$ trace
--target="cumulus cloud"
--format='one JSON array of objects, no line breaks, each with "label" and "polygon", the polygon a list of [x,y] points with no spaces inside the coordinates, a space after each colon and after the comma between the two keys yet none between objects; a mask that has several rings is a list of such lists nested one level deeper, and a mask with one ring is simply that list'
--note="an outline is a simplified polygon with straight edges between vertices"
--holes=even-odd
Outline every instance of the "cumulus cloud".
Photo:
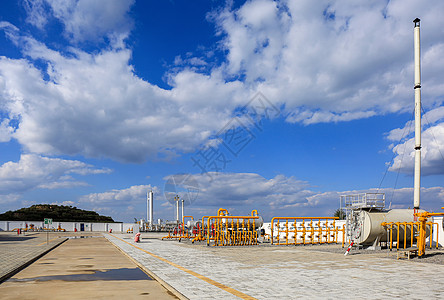
[{"label": "cumulus cloud", "polygon": [[[444,108],[440,107],[427,112],[422,118],[423,131],[421,134],[421,142],[422,146],[421,155],[421,175],[427,175],[444,174],[444,123],[441,123],[444,118]],[[395,142],[402,141],[391,150],[394,152],[394,160],[390,167],[390,171],[399,171],[406,174],[413,174],[415,155],[414,121],[408,121],[403,128],[397,128],[390,131],[387,135],[387,139]]]},{"label": "cumulus cloud", "polygon": [[[305,197],[310,194],[304,189],[309,186],[307,183],[296,179],[293,177],[287,177],[283,175],[278,175],[271,179],[267,179],[260,175],[255,173],[209,173],[203,174],[193,175],[199,183],[201,195],[198,204],[205,205],[213,205],[223,203],[230,205],[247,204],[258,203],[262,204],[266,203],[272,207],[286,203],[299,204],[305,202]],[[210,195],[218,195],[216,199]]]},{"label": "cumulus cloud", "polygon": [[[235,10],[228,6],[211,13],[209,19],[213,21],[221,38],[220,47],[224,62],[219,65],[203,69],[207,64],[204,57],[177,56],[174,69],[166,72],[170,89],[163,89],[139,78],[130,64],[132,51],[121,41],[114,43],[111,37],[103,49],[90,53],[77,46],[76,41],[99,40],[104,36],[126,36],[131,30],[128,14],[133,1],[116,1],[105,5],[100,1],[34,1],[28,0],[29,11],[37,15],[47,13],[63,23],[67,35],[73,39],[75,45],[59,52],[21,32],[12,24],[2,21],[1,26],[8,36],[23,51],[24,59],[0,58],[0,96],[7,116],[20,124],[12,132],[3,121],[0,136],[6,142],[11,136],[30,152],[46,155],[60,154],[110,158],[114,160],[137,163],[157,157],[168,157],[193,151],[228,122],[236,109],[243,106],[259,90],[278,107],[283,107],[283,114],[288,122],[306,124],[347,121],[384,114],[408,111],[412,106],[412,21],[417,15],[425,20],[427,34],[423,34],[423,68],[431,75],[423,77],[424,99],[429,99],[427,105],[433,108],[441,104],[444,91],[444,83],[438,79],[444,70],[444,59],[441,55],[444,43],[441,33],[444,21],[439,12],[444,9],[444,3],[436,1],[427,6],[415,1],[365,2],[357,5],[338,0],[327,3],[308,1],[278,1],[264,0],[248,1]],[[44,28],[44,22],[36,20],[33,24]]]},{"label": "cumulus cloud", "polygon": [[118,206],[124,204],[133,203],[146,203],[147,191],[152,190],[155,195],[159,194],[159,190],[157,187],[149,185],[138,185],[123,189],[114,189],[106,192],[100,193],[94,193],[83,196],[80,198],[79,202],[83,203],[87,203],[95,205],[107,205]]},{"label": "cumulus cloud", "polygon": [[[223,46],[227,53],[228,71],[233,74],[244,74],[246,82],[258,87],[271,99],[277,99],[285,104],[289,122],[313,123],[346,121],[391,112],[400,112],[411,106],[410,97],[412,82],[412,21],[415,16],[423,17],[427,25],[427,41],[433,41],[432,47],[423,42],[423,68],[434,74],[444,68],[444,60],[437,55],[438,49],[444,45],[438,29],[444,24],[437,11],[444,6],[439,1],[428,7],[412,1],[368,2],[353,5],[347,1],[332,1],[328,3],[307,1],[281,1],[259,0],[247,2],[238,9],[227,8],[220,13],[214,14],[213,18],[224,36]],[[443,83],[433,78],[424,78],[424,85],[428,86],[426,93],[428,98],[433,100],[442,95]]]},{"label": "cumulus cloud", "polygon": [[81,161],[45,157],[33,154],[22,154],[18,162],[9,161],[0,166],[0,194],[3,195],[19,195],[33,189],[45,189],[68,188],[87,185],[87,183],[78,180],[73,177],[76,175],[100,174],[112,172],[108,169],[98,169]]},{"label": "cumulus cloud", "polygon": [[[195,216],[214,215],[220,207],[228,209],[232,215],[242,215],[249,214],[252,209],[257,209],[262,216],[268,220],[275,216],[312,216],[317,217],[333,215],[334,211],[340,207],[340,196],[357,194],[369,192],[380,192],[386,194],[386,208],[407,208],[413,206],[413,188],[352,190],[342,191],[320,191],[306,182],[292,176],[278,175],[269,179],[255,173],[213,173],[211,174],[187,174],[188,181],[178,181],[183,184],[182,188],[187,189],[187,182],[197,181],[199,190],[197,200],[186,207],[186,213]],[[421,188],[421,208],[429,210],[436,210],[444,205],[444,187],[439,187]],[[158,214],[174,217],[175,209],[168,199],[163,199],[163,203]],[[188,195],[179,192],[180,199],[185,199]]]},{"label": "cumulus cloud", "polygon": [[[413,206],[413,188],[353,190],[343,191],[318,191],[307,183],[292,176],[278,175],[268,178],[255,173],[213,173],[211,178],[206,174],[185,174],[175,175],[178,184],[177,190],[181,200],[187,197],[185,190],[190,187],[190,181],[193,189],[197,187],[199,191],[196,200],[185,207],[185,215],[191,215],[197,218],[207,215],[215,215],[218,209],[222,207],[229,210],[232,215],[249,215],[252,209],[257,209],[267,222],[274,216],[310,216],[314,217],[333,216],[335,210],[340,207],[340,196],[370,192],[381,192],[386,194],[386,208],[408,208]],[[174,220],[175,216],[175,206],[165,196],[165,192],[170,190],[166,184],[163,188],[150,185],[136,185],[123,189],[115,189],[99,193],[94,193],[82,196],[77,203],[81,206],[115,216],[119,220],[132,221],[134,217],[138,218],[146,218],[146,194],[149,189],[154,191],[154,212],[155,218]],[[444,203],[444,187],[439,187],[421,188],[421,208],[431,211],[437,211]],[[198,181],[198,187],[194,183]]]},{"label": "cumulus cloud", "polygon": [[[316,193],[308,198],[311,207],[316,208],[316,211],[319,212],[320,216],[332,216],[335,210],[340,207],[340,196],[345,195],[354,195],[364,193],[374,193],[376,192],[385,194],[385,198],[386,208],[389,209],[399,208],[404,209],[413,207],[413,188],[397,188],[399,189],[387,188],[381,189],[371,188],[373,189],[359,190],[337,191],[331,191]],[[444,204],[444,187],[430,187],[426,188],[424,186],[421,190],[421,200],[420,207],[428,211],[439,211]]]},{"label": "cumulus cloud", "polygon": [[24,7],[28,15],[26,21],[42,30],[48,23],[48,19],[52,17],[56,19],[63,24],[65,36],[72,42],[76,43],[88,41],[95,42],[105,37],[111,40],[121,40],[126,37],[132,27],[133,21],[128,15],[131,7],[134,3],[134,0],[117,0],[113,1],[101,0],[90,1],[86,0],[69,0],[65,1],[49,0],[24,0]]},{"label": "cumulus cloud", "polygon": [[[252,209],[258,209],[267,217],[273,214],[283,213],[290,210],[294,212],[303,207],[311,206],[309,197],[315,195],[314,191],[310,190],[308,183],[297,179],[293,177],[287,177],[283,175],[276,175],[275,177],[268,179],[256,173],[210,173],[206,174],[189,174],[193,181],[198,182],[198,193],[197,200],[187,207],[187,212],[198,214],[208,214],[212,215],[221,207],[228,209],[234,215],[242,215],[249,214]],[[186,195],[179,193],[181,198],[186,198]],[[170,204],[167,208],[171,208],[174,206]]]},{"label": "cumulus cloud", "polygon": [[[213,173],[211,178],[204,174],[197,174],[175,175],[177,185],[176,190],[181,199],[187,199],[185,190],[191,186],[192,190],[198,188],[197,199],[186,206],[186,213],[197,217],[215,214],[220,207],[227,208],[233,214],[249,214],[253,208],[261,209],[268,217],[272,213],[298,209],[298,207],[310,206],[314,203],[308,198],[315,195],[315,192],[308,190],[308,184],[293,177],[287,177],[283,175],[278,175],[268,180],[259,174],[251,173]],[[151,185],[138,185],[123,189],[116,189],[100,193],[95,193],[82,196],[79,200],[80,204],[96,209],[106,207],[113,211],[113,215],[120,215],[120,219],[133,216],[146,217],[146,194],[148,190],[153,190],[154,194],[155,213],[156,217],[167,219],[174,219],[175,213],[174,203],[165,198],[170,190],[166,184],[163,190]],[[165,180],[171,177],[167,176]]]},{"label": "cumulus cloud", "polygon": [[14,129],[13,127],[9,125],[10,120],[6,119],[0,123],[0,142],[6,142],[10,141],[13,131],[14,133]]},{"label": "cumulus cloud", "polygon": [[[151,190],[154,194],[154,200],[155,208],[157,208],[158,199],[161,199],[158,187],[150,185],[137,185],[122,189],[115,189],[100,193],[93,193],[80,197],[79,204],[83,207],[109,215],[115,216],[115,220],[133,221],[133,218],[142,218],[146,219],[146,211],[147,192]],[[156,218],[159,217],[157,210],[156,212]]]},{"label": "cumulus cloud", "polygon": [[127,49],[114,49],[91,54],[75,49],[69,58],[30,37],[17,35],[17,31],[8,31],[22,48],[25,54],[35,60],[42,60],[47,63],[46,74],[48,80],[44,79],[43,73],[27,60],[17,60],[0,57],[0,82],[2,98],[6,111],[20,122],[20,126],[12,135],[30,152],[44,154],[79,154],[91,157],[109,157],[119,161],[140,162],[157,155],[166,156],[182,151],[191,151],[198,145],[206,141],[211,133],[221,128],[231,117],[234,107],[246,103],[248,99],[240,90],[241,84],[237,82],[225,83],[221,80],[221,74],[204,75],[185,70],[171,78],[172,90],[164,90],[140,79],[133,72],[133,68],[129,63],[131,51]]}]

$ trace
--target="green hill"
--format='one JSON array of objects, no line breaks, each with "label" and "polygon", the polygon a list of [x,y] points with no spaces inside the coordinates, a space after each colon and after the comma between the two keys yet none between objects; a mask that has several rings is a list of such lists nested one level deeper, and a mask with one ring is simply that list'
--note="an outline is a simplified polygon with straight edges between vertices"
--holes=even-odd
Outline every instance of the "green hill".
[{"label": "green hill", "polygon": [[31,221],[44,220],[44,218],[49,218],[53,219],[53,222],[114,222],[113,218],[106,216],[102,216],[93,211],[89,211],[76,208],[77,207],[59,205],[39,204],[26,208],[22,208],[15,211],[8,211],[0,215],[0,220],[5,221]]}]

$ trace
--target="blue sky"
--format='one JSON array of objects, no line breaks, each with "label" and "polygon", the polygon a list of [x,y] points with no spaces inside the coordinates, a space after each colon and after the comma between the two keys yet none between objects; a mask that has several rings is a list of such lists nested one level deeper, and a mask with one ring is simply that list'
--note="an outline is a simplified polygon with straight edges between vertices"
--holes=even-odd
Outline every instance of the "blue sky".
[{"label": "blue sky", "polygon": [[[56,203],[91,209],[120,221],[146,218],[146,191],[152,189],[155,195],[154,218],[174,219],[174,210],[168,199],[173,191],[167,180],[184,181],[178,192],[188,200],[186,213],[198,217],[216,212],[219,207],[227,208],[233,214],[246,214],[255,208],[267,219],[276,216],[330,216],[339,206],[339,195],[381,190],[393,207],[412,207],[413,135],[411,126],[413,106],[413,18],[421,17],[423,122],[422,208],[437,211],[444,203],[444,84],[441,79],[444,72],[444,21],[441,16],[444,6],[440,1],[431,1],[426,7],[415,1],[315,1],[157,1],[83,1],[22,0],[0,2],[0,208],[1,212],[39,203]],[[190,187],[198,190],[189,200],[183,190]]]}]

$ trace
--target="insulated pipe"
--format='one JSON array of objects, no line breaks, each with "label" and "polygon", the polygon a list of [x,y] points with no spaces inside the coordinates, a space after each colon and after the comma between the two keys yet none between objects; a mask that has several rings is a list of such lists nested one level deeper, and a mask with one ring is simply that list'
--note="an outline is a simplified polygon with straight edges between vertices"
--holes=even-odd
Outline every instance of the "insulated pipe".
[{"label": "insulated pipe", "polygon": [[414,183],[414,209],[419,209],[420,203],[420,180],[421,158],[421,86],[420,63],[420,19],[416,18],[413,22],[414,22],[414,79],[415,101],[415,160]]}]

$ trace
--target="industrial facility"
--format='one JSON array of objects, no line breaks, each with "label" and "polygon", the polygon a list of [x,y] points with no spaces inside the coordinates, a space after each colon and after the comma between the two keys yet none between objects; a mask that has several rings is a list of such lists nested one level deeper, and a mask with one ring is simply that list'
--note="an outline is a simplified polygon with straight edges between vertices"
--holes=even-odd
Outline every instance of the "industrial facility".
[{"label": "industrial facility", "polygon": [[80,0],[14,0],[1,2],[0,40],[0,143],[3,154],[0,167],[0,300],[53,298],[58,299],[300,299],[444,299],[444,81],[439,79],[444,70],[444,17],[444,2],[396,1],[296,1],[280,0],[202,1]]}]

